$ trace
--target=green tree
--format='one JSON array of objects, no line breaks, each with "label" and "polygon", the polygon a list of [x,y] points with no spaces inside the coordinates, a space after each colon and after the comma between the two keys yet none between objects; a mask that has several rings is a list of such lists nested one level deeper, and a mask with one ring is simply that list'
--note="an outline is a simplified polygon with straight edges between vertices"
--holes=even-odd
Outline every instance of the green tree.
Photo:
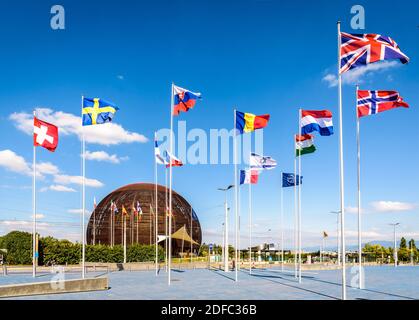
[{"label": "green tree", "polygon": [[18,231],[13,231],[2,237],[0,245],[1,249],[6,249],[8,253],[4,254],[5,260],[8,264],[16,265],[32,264],[32,236],[30,233]]},{"label": "green tree", "polygon": [[[127,262],[146,262],[155,261],[155,246],[153,245],[149,245],[136,244],[129,246],[127,249]],[[158,246],[158,259],[160,262],[165,260],[164,259],[165,252],[164,250],[161,246]]]},{"label": "green tree", "polygon": [[414,238],[413,240],[412,238],[409,242],[409,248],[414,250],[415,251],[417,250],[415,242]]},{"label": "green tree", "polygon": [[406,241],[406,240],[403,236],[400,241],[400,249],[405,249],[407,248]]}]

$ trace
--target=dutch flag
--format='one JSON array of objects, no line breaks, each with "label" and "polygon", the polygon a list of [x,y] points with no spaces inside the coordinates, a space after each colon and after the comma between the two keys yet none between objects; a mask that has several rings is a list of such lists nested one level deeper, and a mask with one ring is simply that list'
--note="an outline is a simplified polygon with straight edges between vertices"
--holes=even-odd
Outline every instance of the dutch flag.
[{"label": "dutch flag", "polygon": [[333,134],[333,130],[332,113],[328,110],[321,110],[317,111],[309,110],[302,110],[301,119],[301,134],[303,135],[308,134],[312,132],[317,131],[323,136],[329,136]]}]

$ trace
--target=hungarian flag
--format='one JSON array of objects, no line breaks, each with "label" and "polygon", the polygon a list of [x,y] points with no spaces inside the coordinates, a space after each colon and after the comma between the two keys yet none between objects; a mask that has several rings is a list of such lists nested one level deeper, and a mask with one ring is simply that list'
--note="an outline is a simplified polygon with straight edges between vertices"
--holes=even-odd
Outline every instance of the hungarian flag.
[{"label": "hungarian flag", "polygon": [[54,152],[57,147],[58,143],[58,127],[54,125],[38,119],[34,116],[34,133],[33,137],[34,141],[34,146],[39,146],[43,147],[52,152]]},{"label": "hungarian flag", "polygon": [[314,138],[314,136],[310,134],[307,134],[303,135],[297,135],[295,136],[296,144],[296,156],[298,156],[315,152],[316,149],[313,142]]}]

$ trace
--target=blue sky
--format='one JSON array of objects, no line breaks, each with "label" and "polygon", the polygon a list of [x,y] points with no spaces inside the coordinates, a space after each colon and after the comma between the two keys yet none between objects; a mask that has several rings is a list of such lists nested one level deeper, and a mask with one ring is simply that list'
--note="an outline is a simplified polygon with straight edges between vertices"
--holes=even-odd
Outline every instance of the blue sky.
[{"label": "blue sky", "polygon": [[[264,153],[277,159],[280,167],[263,175],[253,190],[255,242],[279,242],[280,173],[293,171],[293,135],[297,129],[298,108],[332,110],[337,133],[337,88],[327,79],[336,72],[336,20],[342,20],[342,31],[379,33],[391,36],[411,59],[410,64],[390,63],[346,77],[343,89],[346,207],[356,207],[356,189],[355,83],[359,83],[361,88],[398,90],[412,108],[395,110],[361,119],[362,167],[362,199],[365,212],[363,224],[366,240],[391,239],[390,222],[399,221],[403,235],[419,238],[418,196],[419,160],[416,137],[419,74],[416,54],[419,48],[418,4],[411,0],[398,7],[392,1],[340,1],[335,3],[328,1],[282,3],[273,1],[60,1],[65,9],[65,30],[51,30],[51,1],[21,1],[1,4],[0,14],[2,47],[0,57],[3,62],[0,74],[1,133],[0,152],[4,150],[0,164],[0,234],[16,228],[29,229],[31,216],[31,178],[26,172],[32,161],[32,139],[25,131],[25,115],[35,108],[51,109],[45,113],[60,120],[69,128],[67,134],[61,134],[59,147],[54,155],[38,148],[38,161],[44,163],[45,176],[38,180],[38,213],[44,215],[40,220],[41,233],[75,240],[79,238],[79,215],[73,211],[80,208],[80,186],[70,177],[80,175],[80,144],[76,127],[70,125],[80,116],[80,95],[103,98],[117,104],[121,109],[115,117],[115,126],[102,129],[118,133],[111,139],[96,131],[86,149],[92,152],[105,151],[116,162],[87,161],[87,177],[96,180],[87,189],[88,209],[95,195],[99,200],[115,189],[128,183],[153,181],[153,132],[169,126],[170,82],[203,94],[195,109],[178,119],[185,120],[188,128],[201,128],[208,133],[210,129],[232,128],[234,106],[245,112],[271,114],[271,120],[264,132]],[[328,212],[339,209],[338,138],[337,134],[330,137],[316,137],[317,152],[302,158],[304,180],[303,193],[303,245],[312,246],[321,243],[321,230],[329,231],[331,245],[335,239],[335,216]],[[231,165],[187,165],[174,171],[174,189],[182,194],[194,206],[202,225],[205,241],[220,242],[223,195],[215,190],[231,182],[234,173]],[[293,208],[292,189],[284,191],[286,247],[292,246]],[[352,30],[350,8],[356,4],[364,5],[366,16],[366,31]],[[243,244],[247,243],[248,215],[246,205],[248,191],[243,188],[242,216]],[[348,244],[356,242],[356,214],[347,213]],[[63,190],[68,192],[50,190],[50,186]],[[160,183],[165,177],[161,169]]]}]

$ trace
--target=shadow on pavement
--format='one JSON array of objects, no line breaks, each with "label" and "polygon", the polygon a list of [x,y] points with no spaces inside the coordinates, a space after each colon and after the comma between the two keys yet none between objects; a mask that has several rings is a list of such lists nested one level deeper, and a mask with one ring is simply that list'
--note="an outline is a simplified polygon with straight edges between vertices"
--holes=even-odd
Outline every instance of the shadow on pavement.
[{"label": "shadow on pavement", "polygon": [[[416,300],[416,298],[386,292],[370,289],[362,289],[362,291],[375,293],[384,295],[388,295],[388,296],[401,298],[411,300]],[[334,282],[332,281],[322,280],[315,277],[307,276],[302,276],[302,278],[323,283],[329,284],[341,287],[341,283]],[[276,278],[280,278],[285,280],[287,279],[277,276],[264,276],[267,277]],[[350,285],[347,285],[348,288],[357,289],[359,290],[358,287],[354,287]],[[356,299],[360,299],[362,298],[358,298]]]}]

